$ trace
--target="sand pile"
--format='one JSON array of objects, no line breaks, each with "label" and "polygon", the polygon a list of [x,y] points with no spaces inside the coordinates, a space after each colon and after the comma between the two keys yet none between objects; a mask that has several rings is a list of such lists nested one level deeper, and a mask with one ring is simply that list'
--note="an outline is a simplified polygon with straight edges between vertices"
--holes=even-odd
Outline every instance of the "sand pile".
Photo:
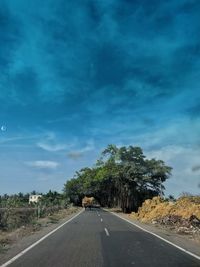
[{"label": "sand pile", "polygon": [[177,228],[177,232],[191,232],[200,231],[200,196],[189,196],[185,197],[181,197],[174,202],[164,200],[159,197],[155,197],[152,199],[147,199],[139,209],[137,213],[132,212],[131,216],[143,222],[150,222],[155,224],[158,223],[170,226]]}]

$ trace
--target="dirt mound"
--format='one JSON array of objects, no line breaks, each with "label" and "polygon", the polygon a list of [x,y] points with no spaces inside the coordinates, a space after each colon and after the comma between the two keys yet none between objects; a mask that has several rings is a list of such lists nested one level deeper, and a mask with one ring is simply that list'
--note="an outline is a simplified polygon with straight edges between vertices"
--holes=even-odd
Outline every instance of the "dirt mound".
[{"label": "dirt mound", "polygon": [[150,222],[155,224],[158,223],[163,225],[170,226],[176,228],[177,232],[183,232],[187,233],[194,232],[200,232],[200,196],[189,196],[185,197],[181,197],[175,201],[171,202],[172,201],[165,201],[159,197],[155,197],[152,199],[147,199],[139,209],[137,213],[133,213],[130,215],[143,222]]}]

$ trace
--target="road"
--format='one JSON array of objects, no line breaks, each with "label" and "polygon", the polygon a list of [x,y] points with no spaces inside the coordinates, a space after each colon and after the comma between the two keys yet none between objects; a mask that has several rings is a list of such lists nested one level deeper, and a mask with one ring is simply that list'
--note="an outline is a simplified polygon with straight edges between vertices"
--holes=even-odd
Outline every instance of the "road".
[{"label": "road", "polygon": [[58,267],[64,266],[69,267],[122,267],[130,266],[147,267],[163,267],[167,266],[174,267],[178,266],[185,267],[200,266],[200,261],[154,236],[139,229],[115,216],[110,213],[103,210],[94,209],[85,211],[45,239],[22,256],[9,265],[11,267]]}]

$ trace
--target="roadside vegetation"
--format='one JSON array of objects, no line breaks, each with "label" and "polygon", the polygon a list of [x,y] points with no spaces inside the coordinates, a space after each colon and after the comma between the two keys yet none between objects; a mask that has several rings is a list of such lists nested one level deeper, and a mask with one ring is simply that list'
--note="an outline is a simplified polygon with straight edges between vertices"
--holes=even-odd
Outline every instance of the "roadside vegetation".
[{"label": "roadside vegetation", "polygon": [[[29,194],[25,194],[21,193],[10,196],[6,194],[0,197],[0,230],[9,231],[20,227],[29,224],[34,223],[38,219],[54,213],[62,209],[67,208],[68,203],[65,197],[61,194],[55,191],[53,193],[51,190],[46,194],[41,194],[41,198],[38,203],[29,203]],[[31,194],[35,195],[36,193],[34,190]]]},{"label": "roadside vegetation", "polygon": [[140,147],[127,146],[119,147],[113,145],[109,145],[103,152],[93,168],[86,167],[77,172],[74,177],[67,181],[64,188],[65,195],[70,199],[70,201],[76,205],[81,205],[81,201],[84,196],[93,197],[99,202],[101,206],[112,208],[113,207],[117,207],[121,208],[123,212],[137,211],[145,200],[159,195],[163,195],[164,187],[163,183],[170,177],[172,168],[164,163],[164,161],[155,159],[147,159]]}]

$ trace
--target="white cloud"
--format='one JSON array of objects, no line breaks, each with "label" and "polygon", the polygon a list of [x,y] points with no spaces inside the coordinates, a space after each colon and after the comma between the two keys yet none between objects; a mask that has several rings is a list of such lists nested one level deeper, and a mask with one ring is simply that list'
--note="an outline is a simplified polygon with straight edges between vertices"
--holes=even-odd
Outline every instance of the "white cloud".
[{"label": "white cloud", "polygon": [[26,162],[26,165],[36,168],[41,169],[56,169],[59,165],[59,163],[54,161],[28,161],[30,162]]},{"label": "white cloud", "polygon": [[66,150],[68,146],[65,144],[52,144],[48,143],[38,142],[37,145],[38,147],[42,148],[42,149],[50,152],[54,152],[59,151]]},{"label": "white cloud", "polygon": [[49,152],[55,152],[65,150],[73,145],[69,144],[68,144],[64,142],[59,142],[61,141],[57,138],[55,133],[53,132],[46,132],[44,136],[40,140],[40,141],[36,143],[37,147],[38,147]]}]

